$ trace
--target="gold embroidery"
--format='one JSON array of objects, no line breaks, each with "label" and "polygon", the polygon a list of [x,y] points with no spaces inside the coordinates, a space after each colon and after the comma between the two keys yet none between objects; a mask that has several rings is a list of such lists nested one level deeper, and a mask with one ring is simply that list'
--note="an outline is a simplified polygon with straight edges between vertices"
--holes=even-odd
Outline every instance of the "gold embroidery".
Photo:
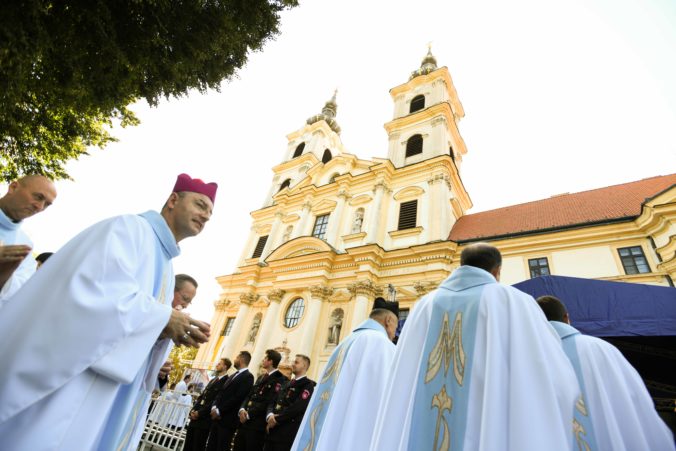
[{"label": "gold embroidery", "polygon": [[587,434],[584,428],[577,420],[573,419],[573,430],[577,445],[577,449],[580,451],[592,451],[589,445],[582,436]]},{"label": "gold embroidery", "polygon": [[462,386],[464,378],[465,363],[466,357],[462,342],[462,312],[457,312],[452,331],[449,326],[448,313],[445,313],[439,336],[436,343],[429,356],[427,370],[425,378],[425,383],[429,383],[437,374],[443,362],[445,376],[447,373],[452,360],[454,375],[458,384]]},{"label": "gold embroidery", "polygon": [[576,408],[582,415],[587,416],[589,416],[588,415],[584,399],[582,395],[581,394],[576,403]]},{"label": "gold embroidery", "polygon": [[345,347],[343,347],[338,355],[334,361],[325,371],[320,382],[320,384],[326,383],[331,377],[337,376],[342,366],[343,356],[344,358]]},{"label": "gold embroidery", "polygon": [[[446,392],[445,385],[443,385],[439,393],[435,394],[432,399],[432,409],[437,408],[438,412],[433,450],[436,451],[448,451],[450,448],[450,435],[448,423],[444,417],[444,411],[448,411],[450,413],[452,409],[452,398],[449,397]],[[437,446],[439,438],[440,429],[443,425],[443,438],[439,449]]]}]

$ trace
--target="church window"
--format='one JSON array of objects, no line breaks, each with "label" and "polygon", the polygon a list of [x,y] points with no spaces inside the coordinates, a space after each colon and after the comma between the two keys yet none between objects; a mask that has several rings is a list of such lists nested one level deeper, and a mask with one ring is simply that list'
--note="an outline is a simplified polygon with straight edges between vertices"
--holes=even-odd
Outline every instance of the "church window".
[{"label": "church window", "polygon": [[405,157],[410,157],[419,154],[423,153],[423,139],[421,134],[417,134],[410,137],[407,142],[406,147]]},{"label": "church window", "polygon": [[402,230],[416,227],[417,217],[417,199],[410,201],[400,203],[400,208],[398,224],[398,230]]},{"label": "church window", "polygon": [[412,113],[421,110],[425,108],[425,99],[424,95],[418,95],[411,100],[409,113]]},{"label": "church window", "polygon": [[329,218],[329,214],[324,215],[316,216],[316,219],[313,231],[312,236],[316,237],[320,239],[325,239],[326,232]]},{"label": "church window", "polygon": [[267,234],[266,236],[261,236],[258,241],[254,251],[251,258],[259,258],[261,255],[266,244],[268,238]]},{"label": "church window", "polygon": [[284,326],[288,328],[292,328],[297,325],[304,312],[304,300],[301,298],[296,298],[289,306],[285,314],[284,322]]},{"label": "church window", "polygon": [[284,189],[289,187],[291,182],[291,180],[290,179],[286,179],[280,186],[279,191],[283,190]]},{"label": "church window", "polygon": [[540,258],[530,259],[529,258],[528,263],[530,274],[530,278],[534,278],[536,277],[550,275],[550,271],[548,263],[548,259],[545,257]]},{"label": "church window", "polygon": [[305,147],[305,143],[303,142],[297,146],[295,150],[292,158],[296,158],[302,155],[303,152]]},{"label": "church window", "polygon": [[633,247],[619,248],[618,251],[622,264],[627,275],[646,273],[652,272],[651,271],[641,246],[631,246]]},{"label": "church window", "polygon": [[229,335],[232,329],[234,322],[235,318],[233,317],[228,317],[226,321],[226,323],[223,330],[220,336],[224,336],[224,337]]},{"label": "church window", "polygon": [[325,149],[322,158],[322,163],[326,164],[327,163],[332,160],[332,155],[329,149]]}]

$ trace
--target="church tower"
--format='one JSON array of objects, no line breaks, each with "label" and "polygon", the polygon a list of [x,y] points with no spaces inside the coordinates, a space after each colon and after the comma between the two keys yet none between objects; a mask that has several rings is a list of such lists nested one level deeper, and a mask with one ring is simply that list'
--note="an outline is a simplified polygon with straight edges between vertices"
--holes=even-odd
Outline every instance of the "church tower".
[{"label": "church tower", "polygon": [[389,90],[394,103],[393,120],[385,124],[389,139],[388,158],[398,168],[420,162],[441,155],[449,155],[458,169],[467,150],[457,126],[458,121],[464,117],[464,111],[454,86],[448,69],[444,67],[438,68],[436,58],[431,54],[431,47],[422,61],[420,68],[412,72],[407,82]]}]

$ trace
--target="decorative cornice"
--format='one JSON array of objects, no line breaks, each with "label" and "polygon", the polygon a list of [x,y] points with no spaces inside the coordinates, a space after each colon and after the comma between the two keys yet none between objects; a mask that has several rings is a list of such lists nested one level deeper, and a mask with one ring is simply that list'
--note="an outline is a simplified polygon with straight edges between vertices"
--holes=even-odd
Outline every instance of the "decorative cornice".
[{"label": "decorative cornice", "polygon": [[229,300],[225,299],[219,299],[214,302],[214,304],[216,311],[223,311],[227,309],[231,302]]},{"label": "decorative cornice", "polygon": [[418,294],[419,296],[423,296],[437,288],[439,284],[435,282],[423,282],[419,281],[414,284],[414,288]]},{"label": "decorative cornice", "polygon": [[279,289],[273,289],[267,293],[267,297],[270,302],[280,302],[285,293],[286,293],[285,290]]},{"label": "decorative cornice", "polygon": [[310,287],[310,291],[313,298],[317,298],[323,300],[328,299],[333,293],[334,289],[324,285],[318,285]]},{"label": "decorative cornice", "polygon": [[376,296],[382,294],[382,287],[379,287],[371,281],[367,279],[361,280],[351,284],[347,287],[350,292],[354,295],[359,295]]},{"label": "decorative cornice", "polygon": [[242,304],[251,305],[255,302],[257,301],[260,296],[260,295],[256,294],[252,292],[247,292],[249,293],[242,293],[240,296],[240,301]]}]

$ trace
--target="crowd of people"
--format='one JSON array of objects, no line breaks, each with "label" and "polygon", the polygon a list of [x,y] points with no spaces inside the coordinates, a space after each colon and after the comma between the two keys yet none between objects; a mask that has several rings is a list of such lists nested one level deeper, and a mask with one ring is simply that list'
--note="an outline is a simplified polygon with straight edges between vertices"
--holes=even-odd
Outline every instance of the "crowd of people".
[{"label": "crowd of people", "polygon": [[[185,429],[185,451],[392,450],[674,450],[674,436],[658,415],[639,375],[616,348],[603,340],[583,335],[571,325],[564,303],[552,296],[534,298],[499,281],[503,258],[496,247],[481,242],[463,248],[459,266],[440,286],[417,302],[397,342],[393,343],[398,324],[398,303],[377,299],[367,320],[336,346],[317,382],[307,378],[311,358],[297,353],[291,367],[291,379],[280,371],[281,354],[269,348],[256,370],[250,372],[251,354],[243,349],[232,361],[224,356],[217,362],[214,376],[197,395],[187,375],[167,395],[187,412],[166,420],[168,428]],[[161,211],[110,218],[83,231],[36,269],[28,237],[19,230],[23,220],[47,208],[57,198],[53,183],[41,176],[29,176],[12,183],[0,203],[0,330],[11,339],[0,342],[0,442],[6,450],[135,450],[149,415],[152,391],[166,386],[171,365],[166,359],[173,344],[196,346],[209,340],[210,327],[183,312],[197,294],[197,280],[185,274],[174,275],[170,260],[179,254],[179,241],[199,234],[212,214],[217,186],[181,173]],[[165,421],[151,414],[149,421]]]}]

